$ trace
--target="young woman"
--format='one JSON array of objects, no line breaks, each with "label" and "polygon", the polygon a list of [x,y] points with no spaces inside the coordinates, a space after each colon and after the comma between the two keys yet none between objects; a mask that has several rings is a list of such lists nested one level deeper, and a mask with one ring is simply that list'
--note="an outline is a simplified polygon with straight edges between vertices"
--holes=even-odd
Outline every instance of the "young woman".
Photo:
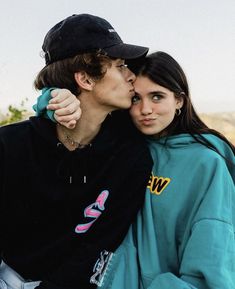
[{"label": "young woman", "polygon": [[138,72],[138,76],[134,84],[136,92],[130,112],[133,121],[140,131],[146,135],[154,162],[153,173],[146,192],[144,208],[140,212],[135,223],[130,230],[124,242],[116,252],[108,268],[101,288],[105,288],[184,289],[228,289],[235,288],[235,241],[234,237],[235,215],[235,165],[234,148],[222,135],[206,126],[200,119],[194,109],[190,98],[188,85],[184,72],[177,62],[169,54],[158,52],[147,57],[145,63]]},{"label": "young woman", "polygon": [[115,120],[115,115],[109,116],[112,111],[131,107],[131,99],[134,94],[133,83],[135,76],[125,65],[124,58],[137,58],[147,53],[148,48],[124,44],[113,28],[106,20],[96,16],[85,14],[71,16],[53,26],[44,39],[43,49],[45,53],[46,65],[39,73],[35,82],[36,88],[41,89],[46,86],[64,87],[69,89],[79,97],[82,110],[82,114],[73,131],[40,117],[33,117],[29,120],[0,128],[0,253],[1,257],[0,274],[0,287],[14,289],[26,288],[55,289],[74,288],[81,289],[96,288],[94,276],[102,276],[102,267],[94,269],[94,265],[105,259],[106,263],[115,249],[120,245],[143,202],[146,187],[152,167],[152,161],[147,147],[142,141],[138,132],[134,133]]}]

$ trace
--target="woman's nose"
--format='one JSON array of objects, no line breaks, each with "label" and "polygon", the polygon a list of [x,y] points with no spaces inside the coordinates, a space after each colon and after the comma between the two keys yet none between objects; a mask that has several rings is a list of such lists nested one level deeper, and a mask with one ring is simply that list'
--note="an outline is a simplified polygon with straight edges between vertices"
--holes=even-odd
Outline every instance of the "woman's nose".
[{"label": "woman's nose", "polygon": [[141,114],[144,115],[148,115],[152,113],[152,108],[151,103],[148,102],[150,101],[143,101],[142,103],[141,110]]}]

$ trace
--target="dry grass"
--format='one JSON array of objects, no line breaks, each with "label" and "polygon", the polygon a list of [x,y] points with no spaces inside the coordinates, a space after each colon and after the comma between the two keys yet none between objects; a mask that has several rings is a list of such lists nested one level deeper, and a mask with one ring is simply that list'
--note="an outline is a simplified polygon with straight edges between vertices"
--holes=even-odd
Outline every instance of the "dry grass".
[{"label": "dry grass", "polygon": [[232,113],[225,112],[227,113],[222,113],[200,114],[201,117],[206,124],[211,128],[215,129],[223,134],[235,145],[235,112],[230,112]]}]

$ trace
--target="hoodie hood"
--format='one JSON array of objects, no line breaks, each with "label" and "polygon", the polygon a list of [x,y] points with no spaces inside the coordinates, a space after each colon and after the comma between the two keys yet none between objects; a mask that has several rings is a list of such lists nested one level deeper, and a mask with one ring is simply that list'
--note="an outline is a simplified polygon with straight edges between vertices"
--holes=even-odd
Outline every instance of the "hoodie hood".
[{"label": "hoodie hood", "polygon": [[[176,153],[177,154],[182,150],[191,150],[193,154],[201,144],[189,134],[181,134],[168,137],[164,137],[157,140],[153,138],[148,138],[148,142],[149,146],[154,154],[154,147],[151,146],[156,145],[167,151],[168,155]],[[228,144],[218,137],[212,134],[203,134],[203,137],[213,145],[220,153],[224,158],[229,171],[235,183],[235,157],[234,153],[231,148]]]},{"label": "hoodie hood", "polygon": [[[31,117],[30,120],[32,126],[36,133],[40,135],[46,142],[55,147],[64,147],[64,149],[68,151],[63,145],[60,141],[57,136],[56,125],[57,124],[48,119],[40,117]],[[111,135],[110,132],[110,126],[112,125],[110,120],[108,116],[107,118],[102,125],[102,126],[99,132],[93,140],[92,143],[92,148],[101,152],[102,153],[108,149],[111,149],[115,142],[115,135]],[[74,150],[77,151],[84,151],[89,149],[89,147],[84,147],[86,148]],[[75,151],[71,151],[70,153],[74,152]]]},{"label": "hoodie hood", "polygon": [[57,137],[56,124],[53,122],[51,120],[39,117],[31,117],[30,120],[32,126],[36,133],[43,141],[46,146],[51,146],[50,152],[48,155],[48,164],[57,161],[56,170],[56,175],[62,180],[66,182],[71,184],[75,182],[81,184],[85,184],[87,180],[90,168],[90,162],[92,158],[93,148],[87,147],[83,149],[78,149],[73,151],[69,151],[61,142]]},{"label": "hoodie hood", "polygon": [[167,148],[183,148],[191,144],[196,143],[196,141],[191,135],[187,134],[178,134],[180,135],[176,135],[168,137],[163,137],[159,139],[155,139],[154,137],[148,138],[148,142],[151,143],[151,142],[156,143],[160,145],[162,145]]},{"label": "hoodie hood", "polygon": [[45,118],[37,117],[34,116],[29,118],[29,120],[32,126],[32,127],[36,132],[39,135],[48,143],[53,146],[58,146],[56,145],[60,142],[57,137],[56,127],[56,123],[55,123],[50,120]]},{"label": "hoodie hood", "polygon": [[[50,163],[50,157],[53,161],[57,160],[56,173],[59,178],[69,183],[75,183],[86,184],[92,176],[92,171],[96,171],[98,166],[103,167],[104,159],[107,165],[113,161],[119,152],[116,144],[126,139],[126,131],[120,131],[119,120],[122,116],[107,116],[106,120],[103,123],[99,132],[93,140],[90,146],[80,149],[69,151],[60,141],[57,136],[56,123],[55,123],[48,119],[40,117],[31,117],[29,121],[33,129],[39,137],[40,141],[46,146],[50,145],[51,149],[48,155],[48,163]],[[100,169],[100,174],[103,172]],[[95,155],[95,161],[93,160]]]}]

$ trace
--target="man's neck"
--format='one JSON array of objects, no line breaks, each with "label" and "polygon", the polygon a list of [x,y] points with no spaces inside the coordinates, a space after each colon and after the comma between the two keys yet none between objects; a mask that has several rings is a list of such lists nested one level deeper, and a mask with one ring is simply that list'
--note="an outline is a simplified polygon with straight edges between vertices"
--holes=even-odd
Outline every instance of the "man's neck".
[{"label": "man's neck", "polygon": [[60,126],[62,125],[57,126],[57,133],[60,140],[69,150],[73,150],[79,147],[82,147],[89,145],[98,133],[104,120],[107,117],[108,113],[96,108],[87,107],[81,104],[82,113],[81,117],[78,121],[74,129],[70,129]]}]

